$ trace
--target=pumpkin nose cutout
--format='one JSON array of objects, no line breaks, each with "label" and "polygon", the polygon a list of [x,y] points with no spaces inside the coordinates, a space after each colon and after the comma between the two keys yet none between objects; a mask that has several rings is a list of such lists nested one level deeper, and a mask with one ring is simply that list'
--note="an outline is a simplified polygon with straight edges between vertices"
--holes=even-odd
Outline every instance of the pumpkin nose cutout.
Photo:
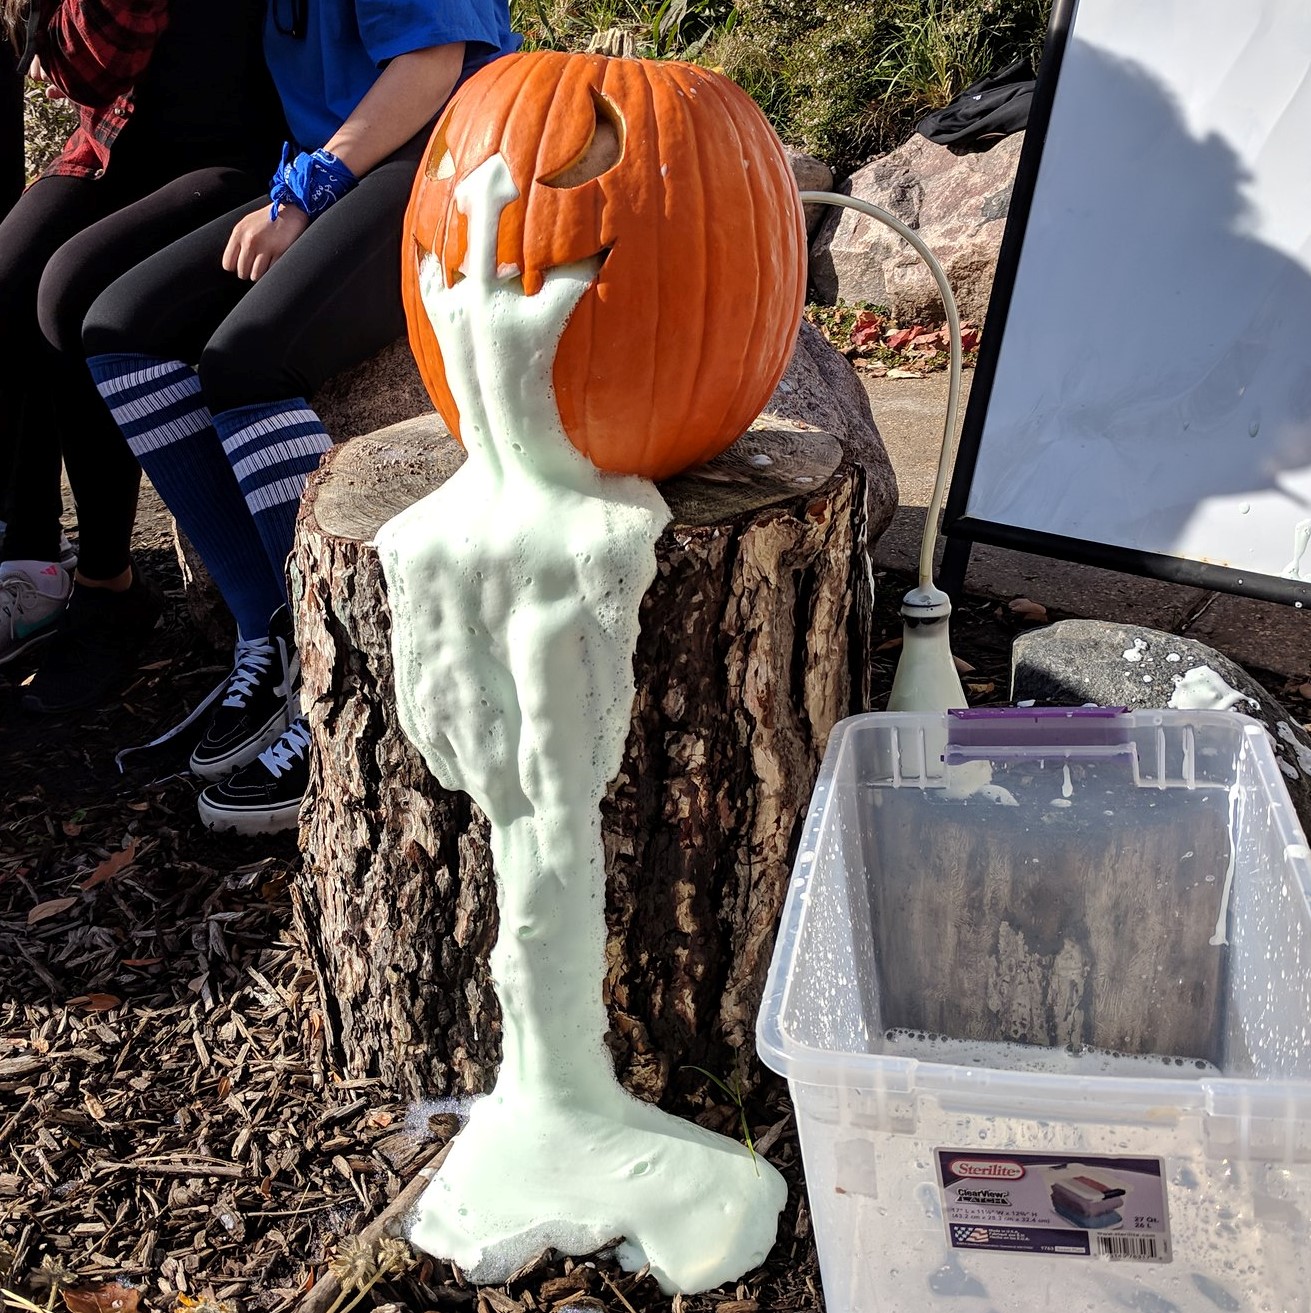
[{"label": "pumpkin nose cutout", "polygon": [[623,156],[624,138],[623,120],[614,105],[605,97],[594,91],[592,95],[595,118],[594,131],[589,141],[579,156],[564,168],[551,176],[540,179],[541,185],[561,189],[574,188],[599,177],[617,164]]}]

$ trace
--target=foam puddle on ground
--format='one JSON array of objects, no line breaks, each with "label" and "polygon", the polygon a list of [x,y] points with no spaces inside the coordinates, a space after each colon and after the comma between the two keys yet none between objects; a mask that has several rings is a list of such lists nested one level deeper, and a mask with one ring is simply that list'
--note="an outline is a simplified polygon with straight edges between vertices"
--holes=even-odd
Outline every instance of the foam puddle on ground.
[{"label": "foam puddle on ground", "polygon": [[441,488],[389,521],[376,536],[392,610],[397,699],[401,725],[444,788],[467,790],[490,819],[501,923],[491,962],[503,1019],[503,1061],[493,1092],[475,1103],[443,1166],[423,1195],[410,1237],[418,1248],[455,1262],[476,1283],[500,1283],[544,1247],[580,1255],[622,1235],[617,1257],[629,1271],[648,1263],[665,1292],[707,1290],[757,1267],[773,1243],[787,1188],[776,1170],[743,1146],[632,1098],[617,1082],[604,1042],[605,876],[599,805],[622,760],[635,691],[632,670],[640,601],[656,574],[655,543],[670,514],[652,482],[601,473],[570,445],[559,420],[550,378],[564,324],[599,270],[599,260],[552,270],[538,295],[526,297],[516,271],[496,269],[496,238],[501,209],[518,194],[502,156],[495,155],[467,177],[455,193],[470,230],[463,278],[447,289],[437,259],[425,257],[419,283],[459,411],[468,460]]}]

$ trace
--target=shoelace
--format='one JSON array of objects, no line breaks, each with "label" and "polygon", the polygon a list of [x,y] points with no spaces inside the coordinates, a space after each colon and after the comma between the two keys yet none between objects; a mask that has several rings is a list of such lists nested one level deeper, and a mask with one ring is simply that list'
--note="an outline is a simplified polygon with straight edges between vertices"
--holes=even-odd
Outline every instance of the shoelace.
[{"label": "shoelace", "polygon": [[275,779],[291,769],[293,761],[302,760],[310,741],[308,723],[303,719],[297,717],[273,744],[259,754],[259,760]]},{"label": "shoelace", "polygon": [[38,590],[29,580],[16,574],[0,582],[0,613],[12,623],[39,595]]},{"label": "shoelace", "polygon": [[235,651],[234,671],[227,685],[222,705],[240,709],[245,707],[259,677],[270,669],[274,655],[274,649],[268,637],[249,640],[238,640]]},{"label": "shoelace", "polygon": [[[190,728],[220,697],[224,697],[237,681],[244,655],[254,650],[267,648],[269,655],[264,664],[272,660],[273,646],[268,638],[254,640],[239,640],[234,653],[235,672],[221,682],[181,721],[149,742],[120,750],[115,756],[115,763],[121,774],[124,770],[124,761],[127,757],[162,746]],[[295,685],[295,674],[299,668],[294,649],[290,649],[280,637],[277,642],[284,669],[288,676],[285,691],[289,718],[299,717],[299,690]],[[244,706],[244,702],[237,702],[237,706]],[[249,687],[245,686],[245,693],[249,693]]]}]

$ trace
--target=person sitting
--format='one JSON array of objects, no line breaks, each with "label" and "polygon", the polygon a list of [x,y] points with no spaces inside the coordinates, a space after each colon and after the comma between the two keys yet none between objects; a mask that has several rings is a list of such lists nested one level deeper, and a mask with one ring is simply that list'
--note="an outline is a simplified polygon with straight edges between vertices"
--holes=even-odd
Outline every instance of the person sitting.
[{"label": "person sitting", "polygon": [[[210,826],[257,834],[294,827],[308,777],[308,730],[296,704],[298,660],[287,610],[285,569],[301,492],[331,440],[307,400],[327,378],[366,359],[405,332],[400,289],[402,222],[417,166],[436,116],[458,84],[486,62],[516,47],[505,0],[274,0],[266,23],[265,50],[293,134],[269,193],[177,241],[119,278],[90,307],[82,331],[91,372],[130,448],[207,566],[238,625],[235,666],[191,759],[192,771],[210,782],[198,798],[201,817]],[[112,606],[96,607],[79,574],[71,603],[25,697],[26,705],[49,712],[77,702],[116,621]]]},{"label": "person sitting", "polygon": [[[160,602],[131,572],[127,541],[103,530],[133,521],[140,475],[93,383],[81,348],[81,328],[87,309],[103,290],[138,262],[248,197],[274,165],[286,125],[261,49],[263,0],[31,0],[0,0],[0,12],[24,39],[22,66],[79,107],[78,125],[58,157],[15,203],[0,223],[0,447],[11,453],[4,546],[0,561],[0,665],[51,637],[70,594],[61,531],[61,455],[78,498],[83,589],[121,593],[120,624],[101,663],[107,672],[133,662],[160,614]],[[104,682],[95,674],[83,685],[84,702],[104,695]]]}]

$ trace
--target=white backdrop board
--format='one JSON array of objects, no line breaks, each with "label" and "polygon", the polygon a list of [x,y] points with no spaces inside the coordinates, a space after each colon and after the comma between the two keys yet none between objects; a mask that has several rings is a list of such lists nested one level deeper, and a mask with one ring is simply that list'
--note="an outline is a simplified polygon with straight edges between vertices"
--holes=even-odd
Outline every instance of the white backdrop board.
[{"label": "white backdrop board", "polygon": [[1311,603],[1311,1],[1302,0],[1057,0],[945,520],[952,537],[996,543],[1278,600]]}]

